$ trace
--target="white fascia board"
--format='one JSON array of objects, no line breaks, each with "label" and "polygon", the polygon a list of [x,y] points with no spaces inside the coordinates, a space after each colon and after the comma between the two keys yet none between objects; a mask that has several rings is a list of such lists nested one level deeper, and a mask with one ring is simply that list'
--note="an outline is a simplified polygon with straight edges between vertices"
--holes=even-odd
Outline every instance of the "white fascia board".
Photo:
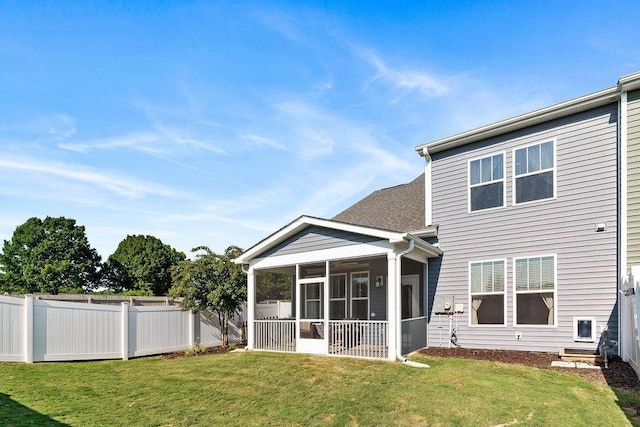
[{"label": "white fascia board", "polygon": [[634,90],[640,88],[640,71],[635,73],[631,74],[621,77],[618,81],[618,87],[621,92],[626,92]]},{"label": "white fascia board", "polygon": [[376,237],[392,242],[402,240],[404,234],[402,233],[355,225],[318,218],[306,216],[301,216],[288,225],[279,230],[246,251],[233,261],[238,264],[245,264],[260,254],[299,232],[305,228],[313,225],[337,230]]},{"label": "white fascia board", "polygon": [[[415,150],[423,157],[427,152],[432,154],[517,130],[591,109],[617,101],[620,92],[618,87],[613,87],[578,98],[544,108],[465,132],[416,146]],[[632,76],[637,80],[640,76],[633,74],[625,81],[630,84]],[[634,80],[636,84],[640,85],[640,81]]]},{"label": "white fascia board", "polygon": [[270,268],[324,261],[340,260],[379,255],[386,255],[392,253],[394,246],[385,240],[376,242],[312,251],[276,256],[250,259],[250,269],[259,269]]}]

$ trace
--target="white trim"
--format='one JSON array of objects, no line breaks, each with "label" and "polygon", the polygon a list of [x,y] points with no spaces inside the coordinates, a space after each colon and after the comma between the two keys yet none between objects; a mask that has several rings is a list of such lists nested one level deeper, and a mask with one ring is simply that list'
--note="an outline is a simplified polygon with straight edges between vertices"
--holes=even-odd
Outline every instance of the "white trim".
[{"label": "white trim", "polygon": [[[553,253],[554,254],[538,254],[523,256],[518,256],[513,258],[512,263],[513,287],[512,285],[513,299],[513,318],[512,322],[514,327],[523,328],[542,328],[546,329],[553,328],[557,328],[558,324],[558,292],[557,294],[558,288],[557,273],[558,269],[557,260],[557,254]],[[554,257],[554,290],[527,291],[516,292],[516,261],[521,259],[542,258],[547,257]],[[517,293],[528,294],[553,293],[554,299],[554,325],[542,324],[517,324]]]},{"label": "white trim", "polygon": [[[507,193],[506,184],[506,151],[496,152],[479,157],[472,158],[467,161],[467,201],[468,213],[475,213],[488,211],[506,207],[506,191]],[[475,210],[471,210],[471,189],[474,188],[496,183],[501,182],[503,183],[503,201],[501,206],[496,206],[488,208]],[[486,158],[492,158],[498,155],[502,155],[502,163],[503,161],[502,169],[503,175],[502,179],[492,180],[475,184],[471,184],[471,175],[470,166],[473,161],[481,161]]]},{"label": "white trim", "polygon": [[251,267],[258,269],[285,266],[290,266],[298,263],[303,264],[327,260],[347,259],[387,254],[393,251],[393,246],[385,241],[375,242],[313,251],[261,258],[252,259],[250,263]]},{"label": "white trim", "polygon": [[432,188],[432,159],[425,149],[422,155],[423,155],[425,159],[425,190],[425,226],[430,226],[433,222],[433,211]]},{"label": "white trim", "polygon": [[[233,261],[238,264],[247,264],[264,252],[270,249],[308,227],[312,225],[351,233],[365,235],[378,238],[389,243],[397,243],[409,240],[416,240],[417,238],[409,233],[395,232],[368,227],[350,224],[306,216],[301,217],[271,235],[246,251]],[[442,254],[441,250],[421,240],[417,240],[416,246],[430,255],[434,256],[438,256]]]},{"label": "white trim", "polygon": [[[597,334],[597,322],[595,317],[581,316],[573,316],[573,340],[577,342],[595,342]],[[591,321],[591,337],[578,337],[578,322],[584,320]]]},{"label": "white trim", "polygon": [[[618,289],[622,289],[622,285],[627,275],[628,237],[628,129],[628,104],[627,91],[622,91],[619,106],[619,151],[620,155],[618,171],[619,171],[619,193],[618,197],[619,209],[619,225],[618,229],[619,247],[619,262]],[[621,348],[626,344],[622,342],[622,328],[618,328],[617,340]],[[622,304],[618,304],[618,319],[622,319]],[[620,90],[624,90],[624,77],[619,80]],[[638,78],[637,73],[631,76]],[[630,76],[626,76],[628,81]]]},{"label": "white trim", "polygon": [[[480,327],[507,327],[507,290],[508,286],[507,273],[507,258],[498,258],[494,259],[473,261],[468,262],[468,305],[468,326],[473,328]],[[498,262],[503,262],[504,271],[503,272],[504,288],[502,292],[479,292],[471,293],[471,265],[481,263],[489,262],[493,263]],[[503,324],[472,324],[472,297],[475,295],[503,295]]]},{"label": "white trim", "polygon": [[[545,140],[516,147],[512,149],[512,205],[517,206],[526,205],[539,202],[557,199],[557,165],[558,161],[557,156],[557,138],[544,139]],[[540,146],[548,142],[553,142],[553,167],[539,170],[534,172],[529,172],[518,175],[516,173],[516,157],[515,153],[517,150],[526,149],[530,147],[538,145]],[[518,203],[516,196],[516,182],[517,178],[527,177],[551,171],[553,174],[553,196],[551,197],[523,202]]]},{"label": "white trim", "polygon": [[[432,154],[517,130],[584,111],[615,102],[619,96],[619,91],[618,87],[613,87],[547,107],[484,126],[417,146],[415,150],[420,154],[428,153]],[[637,74],[632,76],[637,79]]]}]

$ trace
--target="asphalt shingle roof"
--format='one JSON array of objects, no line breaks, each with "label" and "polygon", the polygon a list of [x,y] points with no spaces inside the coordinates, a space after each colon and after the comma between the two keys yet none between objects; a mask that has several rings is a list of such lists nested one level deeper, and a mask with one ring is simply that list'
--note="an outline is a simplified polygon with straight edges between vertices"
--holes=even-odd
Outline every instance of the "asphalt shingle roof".
[{"label": "asphalt shingle roof", "polygon": [[392,231],[409,232],[425,229],[425,192],[424,173],[409,183],[378,190],[372,193],[331,219],[337,221]]}]

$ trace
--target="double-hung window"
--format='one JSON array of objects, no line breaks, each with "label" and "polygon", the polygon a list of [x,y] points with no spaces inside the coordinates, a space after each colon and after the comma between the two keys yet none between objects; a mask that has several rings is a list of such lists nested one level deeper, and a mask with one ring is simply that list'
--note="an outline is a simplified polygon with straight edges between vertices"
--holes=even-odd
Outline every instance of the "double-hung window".
[{"label": "double-hung window", "polygon": [[547,199],[555,197],[554,185],[555,177],[555,169],[554,140],[545,142],[520,148],[514,150],[514,169],[515,173],[514,184],[514,196],[515,204],[539,200]]},{"label": "double-hung window", "polygon": [[505,193],[504,176],[504,152],[490,156],[469,161],[469,212],[504,206],[505,202],[504,191]]},{"label": "double-hung window", "polygon": [[471,325],[505,325],[505,260],[496,260],[494,261],[470,262],[469,267],[470,299],[471,311]]},{"label": "double-hung window", "polygon": [[555,325],[554,311],[556,303],[556,257],[552,255],[526,258],[518,258],[514,259],[515,269],[515,279],[516,325]]}]

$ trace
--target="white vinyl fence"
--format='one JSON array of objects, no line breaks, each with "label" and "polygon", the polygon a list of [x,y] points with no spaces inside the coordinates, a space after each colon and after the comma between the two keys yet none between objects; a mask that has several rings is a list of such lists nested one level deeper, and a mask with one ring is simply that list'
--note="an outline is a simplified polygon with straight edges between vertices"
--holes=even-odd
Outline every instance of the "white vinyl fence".
[{"label": "white vinyl fence", "polygon": [[635,266],[631,268],[632,274],[627,277],[623,284],[620,296],[620,312],[621,316],[620,320],[621,340],[620,354],[623,360],[631,365],[639,377],[640,375],[640,338],[639,334],[640,328],[638,316],[638,308],[640,305],[640,266]]},{"label": "white vinyl fence", "polygon": [[[120,359],[183,350],[197,343],[207,346],[221,345],[220,329],[217,319],[209,318],[201,313],[193,314],[174,306],[130,306],[126,303],[117,306],[38,300],[29,295],[22,298],[0,296],[0,361],[36,362],[105,359]],[[229,333],[229,342],[241,342],[243,314],[231,322]]]},{"label": "white vinyl fence", "polygon": [[257,320],[274,319],[288,319],[292,317],[291,301],[285,301],[280,300],[276,301],[265,301],[255,304],[255,317]]}]

